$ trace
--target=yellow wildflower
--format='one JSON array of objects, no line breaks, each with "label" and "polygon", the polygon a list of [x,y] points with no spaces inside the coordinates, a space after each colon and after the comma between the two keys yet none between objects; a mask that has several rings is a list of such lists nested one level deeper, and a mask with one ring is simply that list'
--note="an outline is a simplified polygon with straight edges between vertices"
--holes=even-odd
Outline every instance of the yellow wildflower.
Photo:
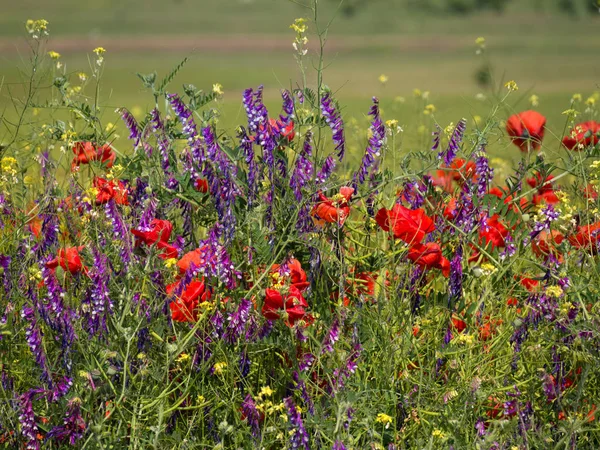
[{"label": "yellow wildflower", "polygon": [[88,77],[86,73],[82,72],[79,72],[77,75],[79,79],[81,82],[85,82],[86,81]]},{"label": "yellow wildflower", "polygon": [[534,94],[530,96],[529,101],[532,106],[535,107],[539,106],[539,97],[536,95]]},{"label": "yellow wildflower", "polygon": [[225,362],[218,362],[213,365],[214,372],[215,374],[220,375],[222,374],[224,370],[227,366],[227,363]]},{"label": "yellow wildflower", "polygon": [[56,60],[60,58],[60,53],[53,51],[49,51],[48,54],[51,59],[55,59]]},{"label": "yellow wildflower", "polygon": [[105,48],[101,47],[98,47],[93,50],[93,51],[97,56],[102,57],[106,51]]},{"label": "yellow wildflower", "polygon": [[295,19],[294,23],[290,25],[290,28],[300,34],[305,33],[307,30],[307,26],[305,23],[306,19],[302,18],[299,18]]},{"label": "yellow wildflower", "polygon": [[388,415],[383,413],[378,413],[380,414],[377,414],[375,421],[377,423],[385,424],[386,428],[390,425],[389,424],[393,421],[392,417]]},{"label": "yellow wildflower", "polygon": [[431,104],[429,104],[425,106],[425,108],[423,112],[425,115],[429,115],[434,113],[436,110],[436,109],[435,105]]},{"label": "yellow wildflower", "polygon": [[378,78],[378,79],[381,84],[385,85],[389,79],[387,75],[383,74],[381,74]]},{"label": "yellow wildflower", "polygon": [[191,357],[189,354],[185,353],[181,353],[177,358],[176,360],[179,364],[180,363],[187,361],[191,359]]},{"label": "yellow wildflower", "polygon": [[217,95],[223,95],[222,85],[219,83],[214,83],[212,89],[213,93],[214,93]]},{"label": "yellow wildflower", "polygon": [[559,286],[551,286],[546,289],[546,294],[552,297],[558,298],[562,296],[564,292],[562,288]]},{"label": "yellow wildflower", "polygon": [[574,93],[572,97],[571,102],[581,102],[582,100],[582,95],[579,93]]},{"label": "yellow wildflower", "polygon": [[263,386],[260,391],[259,394],[261,396],[269,397],[270,396],[273,394],[273,390],[268,386]]},{"label": "yellow wildflower", "polygon": [[176,258],[169,258],[165,260],[164,263],[167,268],[170,268],[176,265],[178,261]]},{"label": "yellow wildflower", "polygon": [[513,80],[511,80],[506,83],[505,82],[505,86],[510,92],[519,90],[518,89],[518,86],[516,82]]},{"label": "yellow wildflower", "polygon": [[478,37],[477,39],[476,37],[475,44],[480,48],[485,48],[485,38],[483,37]]}]

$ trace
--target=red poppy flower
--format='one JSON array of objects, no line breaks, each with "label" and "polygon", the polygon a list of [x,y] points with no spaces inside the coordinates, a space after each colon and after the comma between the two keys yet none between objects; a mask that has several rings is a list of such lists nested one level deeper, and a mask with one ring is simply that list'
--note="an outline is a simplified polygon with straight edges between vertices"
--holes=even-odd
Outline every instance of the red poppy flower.
[{"label": "red poppy flower", "polygon": [[563,145],[570,150],[579,150],[590,146],[594,146],[600,141],[600,123],[593,121],[588,121],[577,125],[571,130],[569,134],[563,138]]},{"label": "red poppy flower", "polygon": [[290,142],[294,139],[295,135],[294,126],[294,122],[290,121],[286,126],[281,120],[270,118],[269,121],[269,125],[273,128],[277,130],[280,134]]},{"label": "red poppy flower", "polygon": [[467,324],[461,319],[457,316],[453,315],[451,320],[452,324],[452,326],[458,333],[462,333],[467,327]]},{"label": "red poppy flower", "polygon": [[351,187],[344,186],[340,189],[340,193],[331,198],[325,197],[322,192],[319,192],[320,201],[312,209],[311,214],[317,223],[323,224],[324,222],[331,223],[336,223],[341,226],[349,216],[350,210],[348,203],[355,190]]},{"label": "red poppy flower", "polygon": [[526,290],[530,292],[534,292],[537,291],[540,281],[532,278],[531,278],[520,276],[515,275],[515,279],[519,280],[519,282]]},{"label": "red poppy flower", "polygon": [[476,166],[475,162],[471,161],[467,161],[461,158],[457,158],[450,164],[450,169],[452,169],[449,174],[453,180],[459,183],[463,183],[464,181],[469,180],[476,181]]},{"label": "red poppy flower", "polygon": [[53,270],[59,266],[64,270],[74,274],[87,270],[82,263],[79,252],[85,248],[83,245],[78,247],[62,248],[58,250],[57,257],[46,263],[46,267]]},{"label": "red poppy flower", "polygon": [[265,298],[262,310],[262,315],[269,320],[276,320],[280,318],[283,313],[287,322],[292,325],[305,317],[308,304],[302,295],[299,289],[292,285],[289,289],[288,293],[284,294],[278,290],[269,288],[265,289]]},{"label": "red poppy flower", "polygon": [[281,288],[288,285],[296,288],[302,293],[309,285],[305,271],[303,270],[300,262],[294,258],[290,258],[283,268],[280,264],[274,264],[271,269],[271,275],[273,282],[273,288]]},{"label": "red poppy flower", "polygon": [[508,307],[509,306],[517,306],[518,304],[518,299],[511,297],[512,298],[508,298],[506,303]]},{"label": "red poppy flower", "polygon": [[[173,320],[179,322],[194,322],[198,319],[197,307],[199,303],[210,300],[211,296],[211,292],[206,287],[203,279],[192,281],[178,297],[169,304]],[[180,283],[178,282],[166,286],[166,291],[169,296],[173,294]]]},{"label": "red poppy flower", "polygon": [[527,182],[529,186],[533,188],[537,188],[539,194],[549,191],[553,191],[552,183],[554,178],[552,175],[547,175],[543,180],[540,172],[536,172],[534,177],[527,178]]},{"label": "red poppy flower", "polygon": [[485,225],[482,225],[479,232],[480,245],[485,246],[491,243],[491,249],[505,247],[505,239],[509,232],[508,230],[499,219],[499,215],[496,214],[486,220]]},{"label": "red poppy flower", "polygon": [[108,202],[109,200],[114,199],[117,204],[128,205],[128,191],[125,183],[119,180],[116,184],[114,179],[109,181],[99,177],[95,177],[93,182],[94,187],[99,191],[96,197],[96,204],[100,205]]},{"label": "red poppy flower", "polygon": [[151,245],[158,242],[167,243],[171,235],[173,227],[169,220],[153,219],[150,224],[149,229],[144,231],[136,229],[131,230],[132,234],[147,245]]},{"label": "red poppy flower", "polygon": [[535,111],[529,110],[510,116],[506,124],[507,132],[512,139],[513,143],[519,147],[521,151],[527,152],[530,149],[535,150],[539,149],[544,136],[546,119],[543,115]]},{"label": "red poppy flower", "polygon": [[453,188],[453,179],[452,175],[448,172],[444,170],[436,170],[436,176],[431,176],[431,181],[433,185],[442,189],[448,193],[453,193],[454,189]]},{"label": "red poppy flower", "polygon": [[589,251],[593,253],[597,253],[597,245],[600,238],[600,222],[592,224],[583,226],[578,226],[577,233],[569,237],[568,239],[572,246],[579,249],[584,249]]},{"label": "red poppy flower", "polygon": [[197,178],[194,184],[195,191],[196,190],[202,193],[207,193],[209,188],[207,179],[203,178]]},{"label": "red poppy flower", "polygon": [[497,331],[497,327],[503,323],[502,319],[491,319],[489,315],[484,317],[483,324],[479,328],[479,337],[482,341],[486,341],[492,338]]},{"label": "red poppy flower", "polygon": [[437,243],[430,242],[425,244],[418,243],[411,246],[408,252],[408,258],[417,265],[425,269],[437,268],[441,270],[444,276],[449,276],[450,270],[450,263],[443,255],[439,244]]},{"label": "red poppy flower", "polygon": [[409,244],[420,243],[423,239],[425,235],[435,230],[435,226],[433,220],[426,215],[423,209],[419,209],[411,210],[399,204],[395,204],[391,211],[383,208],[378,211],[375,218],[377,222],[384,231],[391,231],[396,239],[400,239]]},{"label": "red poppy flower", "polygon": [[158,254],[159,258],[163,259],[164,260],[173,258],[177,258],[179,255],[179,249],[176,247],[170,244],[163,242],[159,242],[156,244],[158,248],[162,250],[162,252]]},{"label": "red poppy flower", "polygon": [[551,230],[551,232],[544,230],[538,234],[536,239],[531,242],[532,251],[537,257],[545,259],[552,253],[557,259],[562,260],[560,253],[556,247],[562,243],[565,237],[557,230]]},{"label": "red poppy flower", "polygon": [[76,142],[72,149],[75,155],[72,162],[71,168],[72,172],[78,170],[81,164],[88,164],[92,161],[99,161],[104,164],[107,168],[111,168],[113,166],[116,156],[109,145],[107,144],[97,148],[92,142]]},{"label": "red poppy flower", "polygon": [[197,267],[203,266],[206,262],[202,255],[206,250],[206,246],[196,249],[185,254],[177,263],[181,275],[185,274],[185,273],[190,267],[192,263]]},{"label": "red poppy flower", "polygon": [[556,194],[552,189],[548,191],[544,191],[543,193],[534,195],[532,201],[533,205],[541,205],[546,204],[553,205],[559,203],[560,201]]}]

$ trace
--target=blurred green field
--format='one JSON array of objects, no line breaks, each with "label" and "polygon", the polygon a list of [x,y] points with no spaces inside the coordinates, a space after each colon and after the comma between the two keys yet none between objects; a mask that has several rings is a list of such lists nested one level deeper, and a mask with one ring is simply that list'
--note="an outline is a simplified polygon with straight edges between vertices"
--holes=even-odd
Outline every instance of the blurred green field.
[{"label": "blurred green field", "polygon": [[[568,108],[572,93],[579,92],[585,97],[600,89],[600,32],[600,15],[574,20],[559,14],[549,5],[543,12],[534,12],[535,0],[513,2],[505,15],[481,14],[466,16],[432,17],[407,9],[403,2],[374,1],[351,18],[339,14],[331,28],[325,54],[325,81],[344,106],[346,116],[363,117],[368,111],[372,95],[380,96],[386,119],[397,119],[408,134],[421,122],[423,101],[412,100],[414,87],[431,93],[427,102],[436,105],[435,120],[444,126],[461,118],[485,117],[496,93],[505,81],[515,79],[520,88],[499,113],[503,116],[529,107],[528,98],[535,93],[540,99],[538,110],[548,117],[550,133],[561,134],[566,121],[561,112]],[[46,18],[50,23],[50,40],[47,49],[59,51],[69,73],[89,72],[89,56],[94,46],[101,45],[107,49],[99,103],[107,107],[105,121],[118,122],[114,109],[120,106],[147,108],[153,100],[134,73],[157,71],[161,78],[186,57],[190,59],[169,87],[178,91],[183,83],[191,83],[203,89],[210,89],[215,82],[224,86],[221,123],[225,127],[232,127],[245,121],[241,100],[242,89],[264,84],[268,106],[278,112],[278,90],[293,87],[300,76],[291,45],[294,37],[289,25],[295,17],[307,16],[307,11],[297,4],[283,0],[157,1],[126,1],[100,0],[83,4],[72,0],[10,2],[2,0],[0,22],[0,108],[8,118],[11,114],[9,97],[19,94],[22,80],[17,67],[27,65],[24,24],[27,18]],[[475,74],[484,61],[475,52],[475,38],[485,36],[487,43],[486,54],[493,69],[494,78],[489,88],[477,84]],[[335,14],[334,2],[321,0],[323,22]],[[384,73],[390,80],[383,86],[377,79]],[[487,101],[476,100],[477,93],[485,93]],[[494,150],[506,153],[506,143]],[[397,97],[405,97],[405,104],[394,101]],[[553,2],[537,2],[543,6]]]}]

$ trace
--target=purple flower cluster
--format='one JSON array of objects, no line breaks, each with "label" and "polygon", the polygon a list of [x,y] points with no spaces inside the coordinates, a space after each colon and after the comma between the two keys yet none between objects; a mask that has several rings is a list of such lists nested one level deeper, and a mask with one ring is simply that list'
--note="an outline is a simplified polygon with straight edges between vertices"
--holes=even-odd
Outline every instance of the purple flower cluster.
[{"label": "purple flower cluster", "polygon": [[309,450],[309,437],[304,427],[301,415],[298,411],[292,398],[288,396],[284,401],[286,407],[289,420],[291,435],[289,444],[291,449],[295,450],[302,448],[306,450]]},{"label": "purple flower cluster", "polygon": [[312,147],[311,142],[312,134],[307,131],[302,151],[298,154],[294,170],[290,179],[290,185],[298,202],[302,201],[302,188],[305,187],[312,178],[313,174],[313,166],[311,161],[312,151]]},{"label": "purple flower cluster", "polygon": [[481,199],[486,194],[493,179],[494,171],[489,165],[489,161],[487,157],[484,145],[481,145],[477,154],[476,161],[475,160],[476,167],[475,171],[477,178],[477,196]]},{"label": "purple flower cluster", "polygon": [[260,434],[260,414],[256,407],[256,404],[251,395],[247,394],[243,402],[241,407],[243,416],[246,421],[250,427],[252,434],[254,438],[259,438]]},{"label": "purple flower cluster", "polygon": [[325,160],[320,170],[317,174],[315,180],[318,185],[323,185],[329,178],[335,169],[336,163],[333,157],[330,154]]},{"label": "purple flower cluster", "polygon": [[462,297],[463,270],[462,269],[462,259],[463,253],[462,246],[459,245],[456,250],[455,254],[451,261],[450,266],[449,286],[449,290],[448,297],[449,305],[452,305]]},{"label": "purple flower cluster", "polygon": [[122,119],[126,125],[130,132],[129,139],[134,140],[134,147],[137,147],[139,145],[141,137],[141,132],[138,124],[135,118],[130,111],[125,108],[121,108],[119,111]]},{"label": "purple flower cluster", "polygon": [[86,328],[91,336],[96,335],[100,338],[107,330],[107,317],[113,313],[113,304],[110,298],[108,286],[109,277],[107,260],[106,256],[101,253],[96,249],[94,249],[94,265],[90,275],[92,283],[89,299],[88,310],[84,313],[86,318],[87,323]]},{"label": "purple flower cluster", "polygon": [[288,125],[294,117],[294,103],[292,94],[288,90],[284,89],[281,90],[281,94],[283,102],[282,107],[284,114],[280,115],[280,119],[284,125]]},{"label": "purple flower cluster", "polygon": [[335,104],[330,92],[327,92],[322,98],[320,108],[325,121],[332,131],[333,135],[332,137],[339,161],[342,161],[345,151],[345,147],[344,126],[340,112]]},{"label": "purple flower cluster", "polygon": [[19,407],[19,414],[18,418],[21,425],[21,433],[26,441],[26,450],[39,450],[40,448],[39,442],[37,436],[39,429],[36,423],[35,416],[33,409],[32,399],[33,395],[30,391],[18,397],[17,403]]},{"label": "purple flower cluster", "polygon": [[260,180],[260,175],[257,164],[255,160],[255,154],[253,148],[253,142],[247,134],[245,129],[240,127],[238,134],[240,144],[246,163],[248,167],[247,176],[248,193],[247,198],[249,207],[253,206],[255,200],[256,200],[258,188],[258,183]]},{"label": "purple flower cluster", "polygon": [[357,192],[358,190],[358,185],[364,183],[368,173],[369,168],[373,165],[375,158],[379,156],[385,141],[385,127],[382,120],[381,120],[379,108],[379,100],[375,97],[373,97],[373,104],[369,113],[369,115],[373,118],[369,132],[370,135],[367,147],[359,168],[354,175],[353,180],[353,186]]},{"label": "purple flower cluster", "polygon": [[21,313],[22,318],[29,323],[25,332],[26,341],[31,351],[35,358],[36,363],[42,371],[42,380],[51,387],[52,385],[52,380],[49,371],[46,356],[43,345],[43,334],[37,325],[34,309],[29,307],[24,307]]},{"label": "purple flower cluster", "polygon": [[152,126],[152,129],[156,136],[157,145],[161,156],[161,163],[163,171],[168,174],[170,169],[169,154],[169,147],[170,147],[168,139],[167,139],[164,127],[164,123],[161,118],[158,109],[155,108],[151,111],[150,118]]},{"label": "purple flower cluster", "polygon": [[248,320],[252,302],[247,299],[242,299],[236,311],[228,318],[229,322],[223,338],[225,342],[232,344],[236,342],[244,332]]},{"label": "purple flower cluster", "polygon": [[72,447],[84,436],[87,426],[81,415],[81,400],[77,397],[72,399],[68,402],[67,409],[62,425],[56,426],[51,429],[46,436],[47,439],[53,439],[57,441],[67,441]]},{"label": "purple flower cluster", "polygon": [[448,146],[445,151],[440,151],[438,155],[439,160],[443,158],[445,166],[450,166],[454,160],[460,148],[466,128],[466,119],[461,119],[456,126],[451,136]]}]

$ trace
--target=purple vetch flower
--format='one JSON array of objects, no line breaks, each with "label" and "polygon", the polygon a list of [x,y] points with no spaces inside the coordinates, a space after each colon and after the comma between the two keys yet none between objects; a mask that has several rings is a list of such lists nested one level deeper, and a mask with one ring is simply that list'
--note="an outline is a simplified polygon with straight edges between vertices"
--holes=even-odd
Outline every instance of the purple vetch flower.
[{"label": "purple vetch flower", "polygon": [[86,422],[82,419],[80,406],[82,401],[76,397],[68,401],[67,410],[62,425],[56,426],[51,429],[46,436],[46,439],[52,439],[58,441],[68,441],[71,446],[74,446],[79,439],[83,438],[83,437],[87,428]]},{"label": "purple vetch flower", "polygon": [[2,268],[2,274],[1,278],[4,289],[7,296],[12,284],[11,281],[10,273],[9,269],[12,259],[10,256],[0,254],[0,268]]},{"label": "purple vetch flower", "polygon": [[443,158],[445,166],[450,166],[454,160],[460,148],[466,128],[466,119],[463,118],[459,121],[454,130],[451,136],[450,141],[446,150],[438,152],[438,160]]},{"label": "purple vetch flower", "polygon": [[257,133],[259,129],[259,125],[261,124],[265,125],[268,121],[268,113],[262,101],[263,86],[261,84],[255,92],[250,88],[245,90],[243,94],[243,103],[248,119],[248,128],[251,133]]},{"label": "purple vetch flower", "polygon": [[297,371],[293,371],[293,378],[295,385],[295,389],[299,391],[302,398],[308,410],[309,414],[314,415],[315,411],[314,410],[314,405],[312,399],[311,399],[307,389],[306,384],[303,380],[301,380]]},{"label": "purple vetch flower", "polygon": [[435,124],[435,128],[436,128],[434,132],[432,132],[433,140],[432,146],[431,149],[433,151],[437,151],[439,147],[441,140],[441,135],[442,131],[441,127],[437,124]]},{"label": "purple vetch flower", "polygon": [[112,224],[114,236],[122,242],[123,246],[120,255],[125,266],[128,266],[131,261],[132,254],[130,234],[128,228],[125,224],[118,210],[114,199],[110,199],[104,206],[106,215]]},{"label": "purple vetch flower", "polygon": [[18,419],[21,425],[21,434],[26,440],[26,450],[39,450],[40,446],[37,437],[39,430],[37,426],[33,409],[32,398],[33,394],[30,392],[21,395],[17,398],[17,402],[19,409],[19,414]]},{"label": "purple vetch flower", "polygon": [[307,185],[313,176],[313,166],[310,159],[312,155],[312,148],[311,141],[312,135],[309,130],[306,134],[303,149],[297,156],[294,170],[290,178],[290,185],[298,202],[302,201],[302,188]]},{"label": "purple vetch flower", "polygon": [[302,373],[303,372],[310,368],[316,359],[316,357],[311,353],[306,353],[302,355],[302,359],[299,362],[299,369]]},{"label": "purple vetch flower", "polygon": [[315,181],[317,185],[323,185],[329,178],[335,169],[336,163],[333,157],[330,154],[325,160],[321,168],[315,177]]},{"label": "purple vetch flower", "polygon": [[253,436],[256,439],[258,439],[260,435],[260,414],[256,407],[256,404],[250,394],[247,394],[241,406],[243,418],[246,421],[250,428]]},{"label": "purple vetch flower", "polygon": [[322,344],[322,348],[321,353],[333,352],[333,345],[339,340],[340,324],[337,318],[335,318]]},{"label": "purple vetch flower", "polygon": [[29,347],[35,358],[36,364],[42,369],[42,380],[52,388],[52,381],[47,362],[42,340],[43,334],[37,325],[37,321],[35,316],[34,309],[29,307],[24,307],[21,313],[22,318],[28,322],[28,325],[25,334],[26,340]]},{"label": "purple vetch flower", "polygon": [[164,127],[164,123],[161,118],[158,109],[154,108],[150,114],[150,120],[152,125],[152,129],[156,136],[157,143],[158,147],[161,157],[161,165],[163,170],[166,174],[170,173],[169,150],[170,145],[169,141],[166,135]]},{"label": "purple vetch flower", "polygon": [[462,285],[463,279],[462,260],[463,252],[462,245],[459,245],[456,250],[455,254],[450,263],[450,268],[448,300],[449,305],[452,305],[462,297]]},{"label": "purple vetch flower", "polygon": [[425,202],[425,197],[424,197],[427,192],[427,187],[422,181],[418,180],[411,181],[405,181],[402,192],[397,198],[396,203],[402,203],[403,200],[407,201],[412,209],[417,209],[421,207]]},{"label": "purple vetch flower", "polygon": [[346,450],[346,448],[341,440],[336,440],[333,445],[332,448],[332,450]]},{"label": "purple vetch flower", "polygon": [[505,246],[504,250],[500,253],[499,258],[502,261],[506,259],[507,257],[511,257],[515,255],[517,250],[514,240],[510,232],[507,232],[507,234],[505,238],[504,237],[505,242]]},{"label": "purple vetch flower", "polygon": [[235,343],[243,333],[249,317],[250,309],[252,305],[251,301],[247,299],[242,299],[238,308],[237,311],[230,315],[228,319],[229,323],[224,335],[224,341],[230,344]]},{"label": "purple vetch flower", "polygon": [[244,128],[240,127],[238,133],[238,137],[240,141],[240,147],[242,150],[248,169],[247,175],[248,193],[248,205],[249,207],[253,206],[255,200],[256,200],[258,188],[258,183],[260,180],[260,175],[257,163],[255,160],[255,154],[253,148],[253,142],[247,134]]},{"label": "purple vetch flower", "polygon": [[[478,208],[475,207],[470,190],[469,191],[468,183],[464,183],[460,195],[459,200],[457,203],[457,212],[454,221],[456,225],[466,233],[470,233],[475,227],[477,223],[477,218],[479,215]],[[455,233],[454,228],[450,232]]]},{"label": "purple vetch flower", "polygon": [[249,374],[251,366],[251,362],[248,356],[248,352],[244,349],[240,354],[238,365],[241,377],[244,378]]},{"label": "purple vetch flower", "polygon": [[270,320],[265,320],[263,326],[259,329],[258,334],[258,339],[260,340],[264,339],[269,336],[274,326],[274,321]]},{"label": "purple vetch flower", "polygon": [[91,336],[97,335],[99,338],[108,331],[107,326],[107,317],[113,314],[113,304],[109,294],[108,283],[109,279],[108,268],[108,258],[95,248],[93,249],[94,263],[90,276],[92,283],[90,298],[89,310],[84,313],[87,319],[86,329]]},{"label": "purple vetch flower", "polygon": [[325,121],[331,129],[333,134],[332,138],[335,145],[335,149],[337,153],[338,159],[341,162],[344,156],[345,150],[344,126],[341,115],[334,102],[330,92],[327,92],[322,98],[320,108]]},{"label": "purple vetch flower", "polygon": [[210,318],[210,322],[212,326],[212,336],[217,339],[221,337],[222,332],[224,323],[224,319],[222,313],[217,309]]},{"label": "purple vetch flower", "polygon": [[354,374],[358,366],[357,362],[362,352],[362,347],[359,343],[355,343],[352,351],[350,355],[347,359],[344,366],[334,370],[332,380],[328,390],[332,395],[344,388],[346,380],[353,374]]},{"label": "purple vetch flower", "polygon": [[282,107],[284,114],[280,115],[280,119],[283,123],[286,126],[291,122],[294,117],[294,103],[292,94],[286,89],[282,89],[281,94],[283,102]]},{"label": "purple vetch flower", "polygon": [[527,245],[541,233],[542,231],[550,229],[550,224],[556,220],[560,217],[560,212],[556,211],[553,205],[547,204],[541,211],[539,215],[540,219],[534,223],[533,229],[529,234],[524,240],[524,245]]},{"label": "purple vetch flower", "polygon": [[364,183],[369,169],[375,161],[375,158],[379,156],[385,141],[385,127],[380,117],[379,106],[379,100],[375,97],[373,97],[373,104],[369,113],[369,115],[373,118],[369,132],[370,136],[368,141],[368,145],[366,149],[360,166],[353,177],[353,186],[356,193],[358,190],[358,185]]},{"label": "purple vetch flower", "polygon": [[44,263],[41,267],[42,277],[47,290],[46,302],[39,302],[38,307],[38,312],[47,325],[57,334],[60,339],[62,351],[63,361],[68,371],[70,371],[72,364],[69,356],[72,344],[77,337],[74,330],[73,324],[75,315],[71,308],[65,306],[63,300],[65,294],[58,282],[55,275]]},{"label": "purple vetch flower", "polygon": [[152,197],[147,199],[144,203],[144,209],[139,222],[137,229],[141,231],[151,231],[151,222],[155,219],[158,202],[156,198]]},{"label": "purple vetch flower", "polygon": [[475,162],[476,166],[475,172],[477,177],[477,196],[481,199],[487,192],[494,175],[494,171],[489,165],[489,161],[486,154],[485,146],[482,144],[479,148],[476,158]]},{"label": "purple vetch flower", "polygon": [[480,417],[476,420],[475,427],[475,428],[479,437],[484,437],[486,433],[485,426],[485,421]]},{"label": "purple vetch flower", "polygon": [[139,128],[138,124],[134,116],[125,108],[121,108],[117,111],[121,114],[122,121],[123,120],[130,132],[129,139],[134,140],[134,147],[137,147],[139,144],[141,136],[141,132]]},{"label": "purple vetch flower", "polygon": [[556,399],[560,391],[554,378],[549,374],[544,372],[542,376],[542,385],[543,391],[546,396],[547,400],[550,401]]},{"label": "purple vetch flower", "polygon": [[291,435],[289,445],[293,450],[302,448],[306,450],[309,450],[309,437],[304,427],[301,415],[296,408],[296,405],[291,397],[284,398],[284,403],[286,407],[290,426],[290,433]]},{"label": "purple vetch flower", "polygon": [[346,417],[344,421],[343,422],[343,427],[347,432],[350,426],[350,425],[354,418],[355,409],[349,406],[346,411]]}]

